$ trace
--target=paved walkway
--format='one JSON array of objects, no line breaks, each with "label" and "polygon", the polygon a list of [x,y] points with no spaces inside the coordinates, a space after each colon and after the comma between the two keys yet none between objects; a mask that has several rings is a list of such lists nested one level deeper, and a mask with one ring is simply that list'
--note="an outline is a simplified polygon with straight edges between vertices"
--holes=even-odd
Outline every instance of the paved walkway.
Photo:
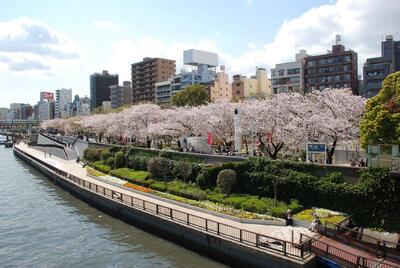
[{"label": "paved walkway", "polygon": [[[338,249],[342,250],[348,253],[352,254],[356,256],[360,256],[370,260],[374,260],[379,262],[383,260],[376,257],[376,256],[367,252],[354,247],[349,246],[345,244],[332,239],[321,235],[319,235],[318,240]],[[382,263],[385,264],[389,264],[393,267],[400,267],[398,263],[391,262],[391,261],[386,260]],[[385,266],[384,264],[380,267],[384,268]],[[325,248],[320,248],[323,249]]]},{"label": "paved walkway", "polygon": [[205,213],[194,210],[173,204],[166,201],[161,201],[157,199],[121,188],[107,183],[103,181],[87,176],[85,168],[75,162],[75,160],[67,160],[54,156],[50,157],[45,157],[43,152],[39,151],[34,148],[29,147],[23,143],[19,143],[16,147],[51,165],[52,165],[59,169],[85,180],[110,189],[150,202],[173,209],[221,223],[245,230],[257,233],[279,239],[291,242],[292,240],[292,233],[293,231],[294,242],[298,242],[300,237],[300,232],[309,236],[313,236],[316,234],[309,232],[308,229],[301,227],[278,226],[242,223]]}]

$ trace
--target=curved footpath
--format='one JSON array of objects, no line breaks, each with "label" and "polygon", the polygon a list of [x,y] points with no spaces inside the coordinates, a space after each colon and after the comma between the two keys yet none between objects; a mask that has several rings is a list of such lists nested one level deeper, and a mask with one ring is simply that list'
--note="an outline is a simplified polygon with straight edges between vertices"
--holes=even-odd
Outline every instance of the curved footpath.
[{"label": "curved footpath", "polygon": [[[237,266],[256,267],[313,267],[315,263],[315,257],[310,251],[309,245],[305,243],[300,245],[300,234],[313,235],[306,228],[243,223],[195,210],[171,202],[161,200],[121,186],[117,186],[88,176],[85,169],[73,160],[67,160],[56,157],[46,157],[42,151],[29,147],[24,143],[15,144],[14,153],[36,167],[61,186],[88,203],[138,226],[177,242],[195,250]],[[50,170],[56,170],[56,173]]]}]

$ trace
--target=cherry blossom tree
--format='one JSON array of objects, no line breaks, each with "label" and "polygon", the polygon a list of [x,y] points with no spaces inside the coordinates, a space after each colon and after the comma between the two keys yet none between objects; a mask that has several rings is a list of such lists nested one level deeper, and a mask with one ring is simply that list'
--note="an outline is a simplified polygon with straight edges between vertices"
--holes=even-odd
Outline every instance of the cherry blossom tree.
[{"label": "cherry blossom tree", "polygon": [[357,139],[359,138],[359,127],[364,111],[366,100],[362,97],[353,95],[350,90],[328,89],[322,91],[317,91],[307,96],[311,111],[306,119],[305,117],[307,136],[309,141],[316,142],[325,142],[328,144],[327,159],[327,163],[332,163],[332,159],[337,145],[339,141],[345,141]]},{"label": "cherry blossom tree", "polygon": [[69,133],[73,133],[82,128],[89,132],[96,134],[101,143],[103,135],[110,141],[115,139],[128,138],[144,144],[150,148],[152,142],[160,144],[186,136],[204,136],[211,132],[216,140],[222,141],[226,145],[232,141],[234,136],[234,109],[239,107],[242,112],[242,118],[241,133],[247,149],[250,141],[253,146],[258,146],[259,150],[270,158],[275,159],[282,150],[291,150],[305,147],[306,142],[325,142],[330,145],[327,154],[329,164],[331,162],[337,143],[358,138],[359,132],[359,125],[364,109],[365,99],[353,95],[347,90],[332,89],[332,90],[317,91],[311,94],[303,95],[297,93],[277,94],[273,98],[260,100],[252,99],[236,103],[224,102],[217,102],[206,105],[194,107],[175,107],[163,109],[153,104],[142,104],[131,106],[118,113],[100,114],[91,115],[79,118],[59,119],[46,121],[41,124],[41,128],[57,128]]}]

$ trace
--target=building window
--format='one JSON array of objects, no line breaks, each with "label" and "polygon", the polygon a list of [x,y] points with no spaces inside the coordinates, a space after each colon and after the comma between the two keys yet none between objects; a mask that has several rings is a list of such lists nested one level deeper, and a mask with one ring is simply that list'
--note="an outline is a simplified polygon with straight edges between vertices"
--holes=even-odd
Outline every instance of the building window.
[{"label": "building window", "polygon": [[288,75],[299,74],[300,72],[300,68],[295,68],[297,69],[288,69],[287,72]]}]

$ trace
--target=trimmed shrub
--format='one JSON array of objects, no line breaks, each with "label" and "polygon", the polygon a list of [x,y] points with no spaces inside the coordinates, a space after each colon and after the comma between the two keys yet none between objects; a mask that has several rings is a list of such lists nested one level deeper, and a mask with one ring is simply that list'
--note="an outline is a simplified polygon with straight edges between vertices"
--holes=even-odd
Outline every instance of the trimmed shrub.
[{"label": "trimmed shrub", "polygon": [[145,157],[130,155],[127,160],[127,166],[132,169],[139,170],[147,170],[149,158]]},{"label": "trimmed shrub", "polygon": [[148,172],[144,171],[135,171],[131,169],[127,168],[118,168],[120,169],[115,169],[111,171],[110,170],[110,175],[135,183],[137,183],[142,184],[149,176]]},{"label": "trimmed shrub", "polygon": [[170,166],[170,161],[165,158],[157,157],[149,160],[148,165],[148,170],[150,174],[150,177],[154,179],[162,179],[166,180],[169,179],[168,174],[169,176]]},{"label": "trimmed shrub", "polygon": [[235,183],[236,183],[236,174],[234,170],[230,169],[225,169],[221,171],[220,171],[218,175],[217,182],[217,186],[221,191],[223,193],[227,194],[231,192]]},{"label": "trimmed shrub", "polygon": [[102,150],[100,154],[101,154],[101,160],[103,161],[107,161],[107,159],[111,156],[113,155],[107,150]]},{"label": "trimmed shrub", "polygon": [[327,181],[325,182],[330,182],[340,184],[338,183],[343,183],[345,182],[342,174],[338,172],[334,172],[332,173],[331,173],[323,177],[322,180]]},{"label": "trimmed shrub", "polygon": [[113,167],[114,165],[114,157],[110,156],[107,160],[106,163],[109,167]]},{"label": "trimmed shrub", "polygon": [[86,160],[92,162],[101,160],[100,159],[100,150],[92,148],[86,148],[84,151],[83,159],[84,158]]},{"label": "trimmed shrub", "polygon": [[174,179],[181,180],[185,182],[189,181],[190,177],[192,173],[192,167],[191,163],[182,161],[171,161],[172,170],[171,171],[171,175]]},{"label": "trimmed shrub", "polygon": [[109,166],[105,165],[104,165],[102,161],[96,161],[98,162],[94,162],[92,166],[94,167],[92,168],[96,168],[95,169],[107,174],[111,171],[111,168]]},{"label": "trimmed shrub", "polygon": [[123,152],[121,151],[119,151],[115,153],[114,158],[114,164],[115,168],[120,168],[124,167],[125,163],[125,156]]}]

